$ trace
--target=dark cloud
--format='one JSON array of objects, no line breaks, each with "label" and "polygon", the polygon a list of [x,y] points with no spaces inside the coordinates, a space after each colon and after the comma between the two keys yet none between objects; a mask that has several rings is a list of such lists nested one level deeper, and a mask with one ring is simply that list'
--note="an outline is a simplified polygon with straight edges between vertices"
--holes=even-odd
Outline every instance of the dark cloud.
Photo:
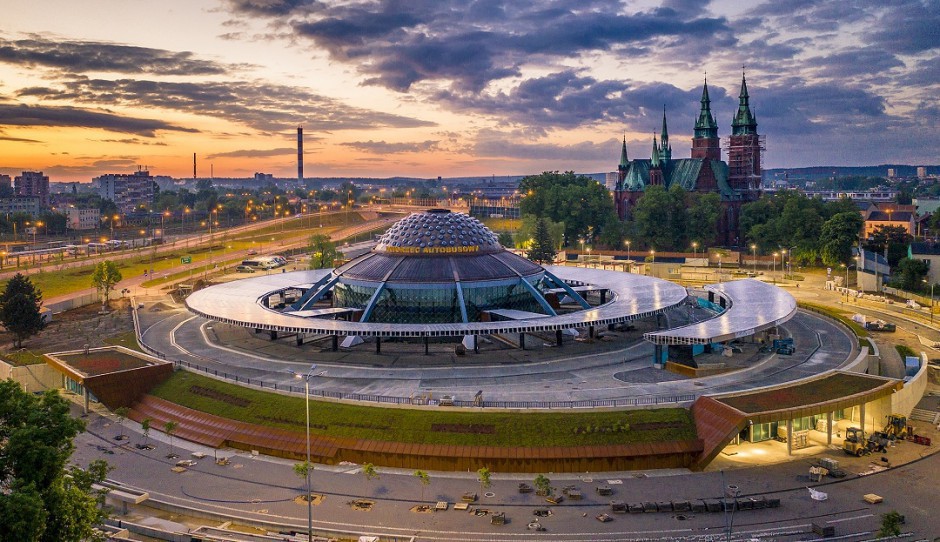
[{"label": "dark cloud", "polygon": [[935,0],[908,0],[898,2],[894,8],[880,14],[878,23],[872,37],[875,45],[900,54],[917,54],[927,51],[940,49],[940,3]]},{"label": "dark cloud", "polygon": [[[617,122],[632,130],[650,131],[659,130],[663,106],[674,123],[678,119],[692,119],[698,112],[701,87],[685,90],[666,83],[636,83],[613,81],[599,81],[589,76],[580,76],[571,70],[524,81],[509,91],[490,94],[441,91],[436,98],[459,110],[493,114],[515,124],[552,129],[570,128],[602,122]],[[725,97],[724,90],[713,86],[710,91],[713,100]]]},{"label": "dark cloud", "polygon": [[29,39],[11,41],[0,38],[0,62],[30,66],[42,66],[60,69],[72,73],[101,72],[132,73],[146,73],[158,75],[215,75],[227,73],[234,67],[194,58],[192,53],[123,45],[105,42],[58,40],[50,40],[37,36]]},{"label": "dark cloud", "polygon": [[903,62],[896,56],[880,47],[871,47],[848,49],[824,56],[812,58],[806,61],[806,66],[817,71],[817,76],[823,79],[842,78],[864,76],[874,76],[892,69],[905,66]]},{"label": "dark cloud", "polygon": [[599,161],[601,162],[610,161],[619,156],[620,141],[612,139],[598,143],[586,141],[569,145],[558,145],[545,142],[534,142],[522,141],[510,134],[488,130],[479,133],[469,150],[474,156],[482,158],[497,158],[565,162]]},{"label": "dark cloud", "polygon": [[145,140],[138,138],[124,138],[120,139],[101,139],[96,141],[108,143],[131,144],[137,145],[158,146],[167,146],[167,143],[160,141]]},{"label": "dark cloud", "polygon": [[318,0],[228,0],[235,11],[251,15],[272,16],[282,16],[308,10],[319,4]]},{"label": "dark cloud", "polygon": [[[355,61],[360,71],[367,76],[366,82],[404,92],[420,81],[448,81],[464,91],[478,91],[491,81],[519,74],[522,64],[564,60],[599,51],[644,51],[651,46],[664,53],[683,44],[696,43],[700,54],[716,46],[725,47],[735,43],[727,21],[722,18],[700,16],[701,10],[678,10],[668,7],[627,14],[617,2],[560,0],[546,4],[534,2],[500,2],[493,0],[470,3],[454,0],[401,2],[397,0],[355,0],[345,3],[292,5],[276,2],[261,9],[254,3],[232,2],[231,6],[238,12],[290,20],[296,34],[309,39],[340,61]],[[679,2],[676,7],[686,6],[689,2]]]},{"label": "dark cloud", "polygon": [[48,126],[97,128],[115,132],[130,133],[145,137],[154,137],[157,131],[197,132],[199,130],[177,126],[160,120],[136,118],[116,114],[108,111],[83,109],[69,106],[60,107],[0,104],[0,126]]},{"label": "dark cloud", "polygon": [[18,142],[25,143],[42,143],[42,141],[31,139],[14,137],[8,136],[0,135],[0,141]]},{"label": "dark cloud", "polygon": [[311,93],[301,88],[275,85],[265,82],[204,82],[196,83],[123,79],[119,80],[87,79],[82,78],[64,82],[57,88],[35,87],[19,90],[18,96],[30,96],[46,100],[68,100],[74,102],[157,108],[220,118],[240,123],[265,131],[276,131],[301,124],[313,131],[378,128],[405,128],[433,126],[431,122],[348,106],[336,100]]},{"label": "dark cloud", "polygon": [[796,80],[787,80],[776,86],[765,88],[749,85],[752,107],[756,112],[759,122],[765,126],[764,133],[806,137],[837,132],[845,127],[864,132],[873,129],[884,129],[891,120],[886,111],[886,103],[884,98],[870,91],[859,88],[848,88],[838,83],[807,83]]},{"label": "dark cloud", "polygon": [[383,141],[370,141],[363,141],[342,143],[342,145],[375,154],[388,154],[413,153],[433,151],[438,149],[439,142],[431,140],[420,142],[390,143]]},{"label": "dark cloud", "polygon": [[238,157],[257,158],[279,156],[287,156],[296,155],[298,149],[294,148],[276,148],[272,149],[247,149],[211,154],[206,157],[210,159],[228,157]]}]

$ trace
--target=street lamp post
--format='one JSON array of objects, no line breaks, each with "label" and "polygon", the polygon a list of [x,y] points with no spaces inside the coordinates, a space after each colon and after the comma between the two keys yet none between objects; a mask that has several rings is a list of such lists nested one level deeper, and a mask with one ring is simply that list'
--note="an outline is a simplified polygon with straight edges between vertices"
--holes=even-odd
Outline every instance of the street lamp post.
[{"label": "street lamp post", "polygon": [[756,276],[756,244],[752,244],[751,246],[752,252],[752,271],[755,276]]},{"label": "street lamp post", "polygon": [[775,252],[773,254],[773,278],[774,284],[776,281],[776,261],[778,254],[779,253]]},{"label": "street lamp post", "polygon": [[632,265],[630,261],[630,249],[631,241],[628,239],[624,241],[627,249],[627,257],[626,261],[627,261],[628,270],[632,270]]},{"label": "street lamp post", "polygon": [[839,264],[843,267],[845,271],[845,280],[843,288],[844,289],[845,297],[845,302],[848,302],[848,265],[844,264]]},{"label": "street lamp post", "polygon": [[693,242],[692,244],[693,252],[693,260],[695,260],[697,256],[697,250],[698,244],[697,242]]},{"label": "street lamp post", "polygon": [[[935,284],[931,282],[930,299],[930,309],[929,307],[931,325],[933,325],[934,319],[934,314],[933,316],[934,310],[934,286]],[[927,279],[923,279],[922,282],[927,283]]]},{"label": "street lamp post", "polygon": [[305,384],[306,439],[305,487],[308,516],[308,533],[308,542],[312,542],[312,499],[311,478],[310,474],[311,466],[310,421],[310,398],[309,387],[310,379],[318,375],[314,375],[317,365],[313,364],[305,375],[298,373],[293,373],[295,379],[303,379]]}]

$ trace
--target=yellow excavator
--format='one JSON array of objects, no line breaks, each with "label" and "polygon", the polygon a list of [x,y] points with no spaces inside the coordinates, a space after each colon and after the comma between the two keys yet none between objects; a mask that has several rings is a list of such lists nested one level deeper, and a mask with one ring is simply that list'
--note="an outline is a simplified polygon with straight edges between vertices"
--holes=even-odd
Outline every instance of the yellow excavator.
[{"label": "yellow excavator", "polygon": [[905,416],[898,414],[891,414],[887,416],[888,422],[883,431],[889,439],[905,439],[915,434],[915,428],[907,423],[907,419]]}]

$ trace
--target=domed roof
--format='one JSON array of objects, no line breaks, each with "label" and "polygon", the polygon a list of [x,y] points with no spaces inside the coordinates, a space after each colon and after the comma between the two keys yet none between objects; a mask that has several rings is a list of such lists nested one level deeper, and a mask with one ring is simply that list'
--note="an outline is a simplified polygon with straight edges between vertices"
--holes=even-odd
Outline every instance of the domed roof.
[{"label": "domed roof", "polygon": [[478,220],[462,213],[453,213],[445,209],[433,209],[425,212],[414,213],[394,224],[381,238],[372,250],[335,270],[341,281],[345,279],[397,283],[452,283],[456,281],[484,281],[514,279],[536,276],[544,272],[543,268],[534,262],[508,251],[500,245],[495,234]]},{"label": "domed roof", "polygon": [[498,252],[504,250],[497,240],[497,236],[477,219],[461,213],[454,213],[446,209],[432,209],[426,212],[414,213],[394,224],[380,239],[373,251],[404,254],[457,254]]}]

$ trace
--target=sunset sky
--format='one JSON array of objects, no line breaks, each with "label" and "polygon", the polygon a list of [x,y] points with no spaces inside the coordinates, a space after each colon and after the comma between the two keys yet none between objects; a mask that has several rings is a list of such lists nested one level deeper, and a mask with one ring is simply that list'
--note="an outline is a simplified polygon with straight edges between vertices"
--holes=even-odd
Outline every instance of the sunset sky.
[{"label": "sunset sky", "polygon": [[199,154],[199,176],[238,177],[264,172],[286,177],[296,176],[294,129],[302,124],[306,137],[306,176],[419,177],[525,174],[549,170],[610,171],[616,168],[621,138],[626,135],[631,158],[647,158],[665,105],[674,157],[687,157],[705,71],[721,138],[727,137],[744,67],[760,133],[767,136],[765,167],[940,163],[940,3],[936,0],[771,1],[699,0],[626,1],[578,0],[162,0],[155,3],[121,0],[3,0],[0,30],[0,174],[42,169],[54,181],[88,181],[97,174],[130,172],[140,164],[156,175],[192,176],[192,153]]}]

